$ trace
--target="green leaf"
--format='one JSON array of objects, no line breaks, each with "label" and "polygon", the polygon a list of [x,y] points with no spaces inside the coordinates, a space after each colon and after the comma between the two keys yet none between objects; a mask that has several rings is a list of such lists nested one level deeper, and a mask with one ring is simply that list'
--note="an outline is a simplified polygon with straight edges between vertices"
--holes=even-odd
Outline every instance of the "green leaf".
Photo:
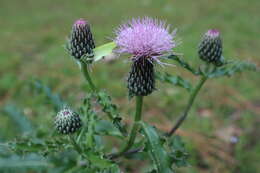
[{"label": "green leaf", "polygon": [[95,126],[95,130],[99,135],[103,135],[114,136],[122,138],[123,137],[119,131],[117,130],[113,124],[113,123],[110,122],[105,120],[100,120],[96,122]]},{"label": "green leaf", "polygon": [[109,160],[108,160],[104,158],[103,157],[101,154],[91,151],[93,150],[88,150],[86,154],[88,159],[91,163],[93,165],[96,167],[104,169],[104,168],[108,168],[112,166],[113,166],[114,163]]},{"label": "green leaf", "polygon": [[33,127],[31,123],[27,118],[22,112],[22,111],[18,109],[15,105],[8,105],[4,107],[4,112],[6,112],[16,125],[20,130],[20,132],[25,133],[30,133],[34,132],[34,131]]},{"label": "green leaf", "polygon": [[96,166],[91,165],[91,168],[90,168],[84,169],[86,170],[82,172],[98,173],[122,173],[119,168],[118,165],[114,164],[109,167],[107,168],[94,167]]},{"label": "green leaf", "polygon": [[52,153],[60,151],[64,150],[64,147],[68,141],[66,141],[61,138],[54,138],[42,140],[43,139],[32,137],[34,136],[27,136],[14,140],[16,141],[9,142],[7,145],[9,149],[18,154],[35,153],[37,153],[45,156],[49,154],[54,154]]},{"label": "green leaf", "polygon": [[195,75],[200,75],[200,72],[195,70],[196,69],[194,69],[186,62],[182,59],[175,55],[169,55],[167,58],[175,61],[182,67],[186,69]]},{"label": "green leaf", "polygon": [[145,137],[146,135],[147,141],[147,149],[150,156],[153,161],[158,173],[173,173],[173,171],[171,167],[170,158],[163,146],[162,141],[155,128],[143,122],[139,123],[141,124]]},{"label": "green leaf", "polygon": [[119,168],[119,167],[115,164],[105,170],[101,172],[104,173],[122,173]]},{"label": "green leaf", "polygon": [[179,76],[173,76],[168,73],[164,72],[166,73],[162,73],[158,72],[156,74],[156,78],[163,82],[164,82],[175,85],[176,86],[177,86],[187,89],[189,91],[193,90],[192,89],[192,85],[189,83],[190,82],[186,80]]},{"label": "green leaf", "polygon": [[110,42],[110,43],[105,44],[98,47],[94,49],[94,61],[98,61],[102,59],[106,56],[112,53],[113,49],[117,46],[116,45],[114,42]]},{"label": "green leaf", "polygon": [[184,146],[185,146],[183,141],[182,140],[180,136],[176,135],[175,136],[171,136],[169,140],[169,146],[171,146],[173,150],[183,150],[184,152],[185,148]]},{"label": "green leaf", "polygon": [[35,88],[44,93],[47,97],[49,102],[53,105],[54,105],[55,109],[57,110],[61,109],[65,104],[66,106],[66,104],[61,98],[59,95],[59,94],[52,92],[52,91],[48,86],[44,85],[41,81],[35,80],[34,83]]},{"label": "green leaf", "polygon": [[112,120],[113,123],[116,128],[120,131],[123,136],[127,136],[127,132],[124,126],[121,122],[121,118],[122,119],[119,115],[119,113],[116,105],[112,103],[111,97],[105,92],[103,91],[97,93],[97,101],[102,108],[102,111],[106,113],[108,116],[110,120]]},{"label": "green leaf", "polygon": [[14,169],[29,168],[38,168],[39,170],[39,167],[50,167],[51,165],[51,164],[47,162],[44,158],[34,154],[30,154],[22,157],[15,155],[9,156],[11,157],[4,158],[0,158],[0,170],[9,169]]},{"label": "green leaf", "polygon": [[177,167],[183,167],[188,165],[187,158],[188,160],[188,154],[185,148],[184,142],[182,141],[180,136],[173,136],[168,139],[168,145],[171,151],[171,155],[172,161]]},{"label": "green leaf", "polygon": [[223,66],[218,68],[210,74],[208,76],[209,78],[213,78],[225,76],[229,76],[227,77],[234,75],[236,73],[240,73],[244,71],[259,71],[259,68],[257,68],[256,64],[250,62],[244,61],[232,61],[234,62],[227,63],[227,64]]},{"label": "green leaf", "polygon": [[86,134],[86,141],[87,147],[93,148],[94,146],[94,135],[96,122],[97,116],[95,112],[93,111],[89,111],[87,114],[88,119],[87,126],[87,130],[88,132]]}]

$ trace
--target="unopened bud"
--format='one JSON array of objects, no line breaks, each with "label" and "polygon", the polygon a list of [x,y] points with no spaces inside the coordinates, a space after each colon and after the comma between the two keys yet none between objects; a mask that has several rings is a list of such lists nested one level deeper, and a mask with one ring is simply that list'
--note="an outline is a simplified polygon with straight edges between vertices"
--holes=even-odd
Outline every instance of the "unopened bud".
[{"label": "unopened bud", "polygon": [[64,134],[71,134],[77,131],[82,125],[82,123],[79,114],[78,114],[72,110],[68,108],[65,108],[63,109],[57,113],[57,115],[55,119],[55,126],[59,133]]},{"label": "unopened bud", "polygon": [[74,23],[67,47],[71,56],[73,56],[75,59],[83,61],[90,63],[93,61],[93,49],[95,48],[95,44],[93,38],[90,28],[90,26],[88,22],[82,19],[79,19]]},{"label": "unopened bud", "polygon": [[210,29],[212,30],[208,30],[204,35],[199,45],[198,52],[200,58],[204,61],[215,64],[216,66],[220,66],[223,65],[224,61],[222,55],[222,42],[221,40],[219,31],[214,29]]}]

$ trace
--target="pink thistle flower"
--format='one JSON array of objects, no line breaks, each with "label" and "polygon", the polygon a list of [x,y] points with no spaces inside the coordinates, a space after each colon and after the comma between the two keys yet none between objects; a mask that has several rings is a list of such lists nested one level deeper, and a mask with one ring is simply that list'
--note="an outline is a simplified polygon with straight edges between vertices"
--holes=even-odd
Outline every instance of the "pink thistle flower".
[{"label": "pink thistle flower", "polygon": [[79,27],[83,26],[84,28],[84,25],[87,25],[87,21],[86,21],[83,19],[79,19],[76,21],[75,22],[73,26],[74,27]]},{"label": "pink thistle flower", "polygon": [[125,53],[132,54],[134,59],[135,60],[141,57],[146,57],[150,62],[150,58],[152,61],[154,60],[160,63],[161,62],[157,59],[161,56],[166,53],[170,53],[175,46],[176,48],[176,43],[174,39],[176,32],[176,30],[170,33],[170,27],[163,21],[146,17],[143,18],[133,19],[127,23],[120,26],[116,31],[116,37],[114,40],[118,47],[117,52],[120,53]]},{"label": "pink thistle flower", "polygon": [[214,38],[219,37],[220,34],[219,30],[215,29],[211,29],[207,31],[205,35],[210,36],[208,37]]},{"label": "pink thistle flower", "polygon": [[176,30],[170,33],[170,27],[163,21],[146,17],[143,18],[133,19],[127,23],[120,26],[116,31],[116,37],[114,41],[117,45],[117,53],[127,53],[132,55],[132,61],[133,61],[127,80],[127,87],[129,91],[129,97],[138,96],[146,96],[152,93],[155,89],[155,77],[154,66],[153,62],[156,62],[160,64],[165,64],[160,62],[159,58],[162,58],[165,53],[172,53],[172,49],[177,46],[174,40]]}]

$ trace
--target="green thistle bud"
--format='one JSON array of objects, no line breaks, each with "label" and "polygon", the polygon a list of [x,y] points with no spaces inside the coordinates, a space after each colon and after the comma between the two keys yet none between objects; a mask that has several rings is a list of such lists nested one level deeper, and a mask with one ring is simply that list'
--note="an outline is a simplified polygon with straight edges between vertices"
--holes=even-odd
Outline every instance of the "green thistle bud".
[{"label": "green thistle bud", "polygon": [[127,87],[129,90],[129,95],[130,97],[135,96],[146,96],[152,93],[155,89],[155,81],[154,66],[150,59],[149,59],[145,57],[138,57],[140,58],[135,58],[131,67],[131,69],[128,76],[127,83]]},{"label": "green thistle bud", "polygon": [[77,131],[82,125],[82,123],[80,117],[77,113],[72,110],[68,108],[65,108],[58,112],[58,113],[55,119],[55,126],[59,133],[64,134],[71,134]]},{"label": "green thistle bud", "polygon": [[213,30],[208,30],[208,32],[203,36],[202,40],[199,45],[198,52],[200,58],[204,61],[209,63],[213,63],[214,65],[219,66],[223,65],[222,50],[222,42],[221,40],[219,31],[217,30],[211,29]]},{"label": "green thistle bud", "polygon": [[93,61],[93,49],[95,48],[95,44],[93,38],[90,28],[90,26],[85,20],[81,19],[79,19],[74,23],[67,47],[68,50],[71,56],[78,60],[90,63]]}]

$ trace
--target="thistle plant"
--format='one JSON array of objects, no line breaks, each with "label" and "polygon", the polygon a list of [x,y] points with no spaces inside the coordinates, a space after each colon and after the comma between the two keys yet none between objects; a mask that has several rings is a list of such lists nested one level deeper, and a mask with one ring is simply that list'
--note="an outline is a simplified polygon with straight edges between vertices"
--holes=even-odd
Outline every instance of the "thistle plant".
[{"label": "thistle plant", "polygon": [[[245,70],[256,70],[256,66],[250,62],[224,60],[222,49],[222,42],[219,30],[209,30],[203,36],[198,48],[198,61],[202,60],[199,67],[194,67],[187,63],[188,57],[180,57],[175,54],[173,49],[177,46],[175,38],[176,30],[172,31],[166,22],[146,17],[131,20],[115,29],[115,37],[112,43],[108,43],[95,48],[94,39],[88,22],[82,19],[76,21],[73,25],[67,46],[68,52],[80,65],[80,69],[89,87],[83,100],[82,106],[77,109],[72,109],[73,105],[69,107],[63,107],[66,103],[57,95],[52,93],[50,89],[38,82],[36,87],[45,92],[49,100],[53,103],[55,108],[62,108],[53,119],[54,123],[54,131],[53,135],[44,137],[32,134],[27,138],[23,138],[19,141],[12,142],[8,146],[15,152],[19,154],[36,153],[39,155],[44,155],[44,161],[52,164],[50,167],[46,166],[46,170],[51,170],[55,169],[62,172],[91,172],[116,173],[125,172],[121,169],[125,165],[122,158],[131,159],[136,159],[144,158],[150,161],[148,172],[167,173],[173,173],[177,167],[188,166],[187,159],[188,155],[184,144],[179,136],[173,135],[179,129],[186,119],[199,92],[207,80],[224,76],[230,76],[237,72],[241,72]],[[128,94],[130,98],[135,97],[136,103],[134,120],[133,125],[129,124],[125,125],[117,105],[112,102],[112,98],[108,95],[106,91],[95,85],[91,77],[92,73],[89,71],[90,65],[97,65],[96,62],[101,60],[113,51],[119,55],[126,54],[131,64],[130,70],[126,70]],[[145,97],[153,93],[156,89],[156,81],[164,82],[187,89],[190,93],[187,104],[178,120],[172,123],[172,128],[167,132],[158,129],[142,120],[142,111],[143,101]],[[187,79],[157,70],[156,66],[165,64],[161,59],[166,59],[181,68],[186,69],[199,79],[197,84],[193,86]],[[110,136],[109,141],[116,143],[118,147],[109,147],[106,136]],[[54,158],[58,159],[64,164],[55,164]],[[165,65],[166,69],[173,67]],[[69,163],[63,160],[72,160]],[[64,158],[63,152],[67,153]],[[109,118],[102,117],[103,114]],[[70,155],[71,151],[75,154]],[[124,86],[123,80],[121,85]],[[130,131],[128,126],[131,126]]]},{"label": "thistle plant", "polygon": [[165,22],[150,18],[146,17],[146,18],[133,19],[133,20],[127,23],[120,26],[116,31],[116,35],[115,42],[118,48],[116,51],[119,53],[126,53],[130,55],[132,63],[130,71],[128,75],[127,82],[127,87],[129,91],[129,96],[131,97],[136,96],[136,107],[135,122],[131,131],[128,143],[126,145],[119,154],[122,154],[131,148],[134,143],[142,113],[143,96],[150,95],[155,89],[155,71],[154,69],[155,63],[161,64],[160,57],[167,53],[171,52],[176,45],[174,40],[175,32],[169,34],[169,26],[166,26]]}]

